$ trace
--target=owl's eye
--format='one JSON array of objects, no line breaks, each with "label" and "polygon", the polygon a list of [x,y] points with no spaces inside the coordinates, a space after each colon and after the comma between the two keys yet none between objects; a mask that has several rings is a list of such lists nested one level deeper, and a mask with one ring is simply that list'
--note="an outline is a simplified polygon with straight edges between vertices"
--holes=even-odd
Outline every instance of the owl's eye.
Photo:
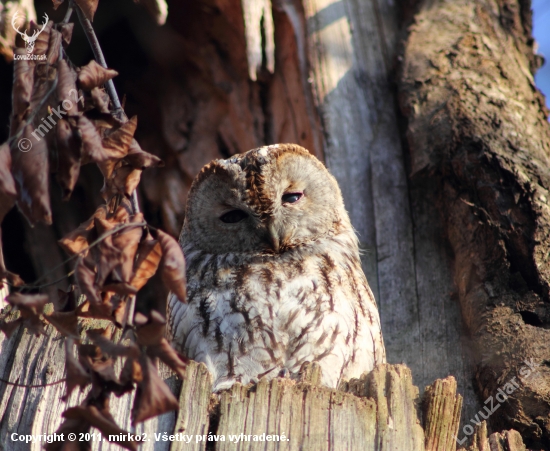
[{"label": "owl's eye", "polygon": [[282,202],[285,203],[294,203],[296,202],[302,198],[303,194],[302,192],[295,192],[291,193],[287,193],[282,196]]},{"label": "owl's eye", "polygon": [[248,217],[247,213],[241,210],[233,210],[224,214],[219,218],[222,222],[227,223],[236,223]]}]

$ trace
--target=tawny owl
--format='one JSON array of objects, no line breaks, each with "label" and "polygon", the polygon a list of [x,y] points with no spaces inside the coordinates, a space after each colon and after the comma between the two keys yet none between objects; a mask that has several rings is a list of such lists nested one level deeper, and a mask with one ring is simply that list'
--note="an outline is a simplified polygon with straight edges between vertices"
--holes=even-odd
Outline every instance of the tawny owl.
[{"label": "tawny owl", "polygon": [[237,381],[245,384],[265,376],[271,378],[284,374],[296,376],[304,362],[318,362],[322,369],[323,385],[336,388],[340,380],[359,376],[386,360],[376,302],[361,268],[357,238],[346,211],[338,184],[321,162],[299,145],[281,144],[259,148],[226,160],[216,160],[205,166],[195,180],[189,194],[185,220],[180,239],[187,263],[188,304],[181,303],[172,295],[169,301],[169,323],[173,342],[176,348],[193,360],[204,362],[213,376],[215,391],[227,388]]}]

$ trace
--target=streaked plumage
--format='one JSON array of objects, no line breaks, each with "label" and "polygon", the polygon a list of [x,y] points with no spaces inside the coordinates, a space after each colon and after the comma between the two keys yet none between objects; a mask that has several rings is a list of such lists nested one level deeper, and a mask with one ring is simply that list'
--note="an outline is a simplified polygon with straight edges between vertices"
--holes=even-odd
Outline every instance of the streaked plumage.
[{"label": "streaked plumage", "polygon": [[295,377],[305,362],[319,362],[323,371],[323,384],[336,388],[340,380],[358,376],[386,360],[376,303],[361,268],[357,239],[346,212],[337,182],[320,162],[298,145],[280,144],[256,149],[227,160],[217,160],[204,167],[194,182],[189,195],[186,217],[180,240],[187,261],[188,304],[181,303],[172,295],[169,301],[169,322],[174,346],[188,357],[206,364],[214,379],[214,391],[228,388],[235,382],[249,383],[265,375],[270,379],[286,372]]}]

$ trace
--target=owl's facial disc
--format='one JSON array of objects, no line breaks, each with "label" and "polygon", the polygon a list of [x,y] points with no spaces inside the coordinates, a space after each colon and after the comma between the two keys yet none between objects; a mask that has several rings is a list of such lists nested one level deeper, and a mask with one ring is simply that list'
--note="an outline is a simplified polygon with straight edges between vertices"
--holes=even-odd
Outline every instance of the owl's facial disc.
[{"label": "owl's facial disc", "polygon": [[279,253],[305,246],[327,236],[337,233],[346,222],[347,215],[344,208],[339,188],[335,180],[321,163],[314,157],[309,154],[290,152],[286,152],[281,154],[269,164],[261,166],[261,183],[257,190],[262,201],[260,207],[264,213],[261,218],[267,232],[267,238],[272,252]]},{"label": "owl's facial disc", "polygon": [[303,148],[293,145],[275,145],[257,149],[227,160],[217,160],[206,166],[196,179],[190,192],[181,244],[192,243],[194,248],[217,254],[235,252],[266,254],[278,254],[310,244],[325,236],[334,235],[344,229],[351,229],[338,185],[322,163]]}]

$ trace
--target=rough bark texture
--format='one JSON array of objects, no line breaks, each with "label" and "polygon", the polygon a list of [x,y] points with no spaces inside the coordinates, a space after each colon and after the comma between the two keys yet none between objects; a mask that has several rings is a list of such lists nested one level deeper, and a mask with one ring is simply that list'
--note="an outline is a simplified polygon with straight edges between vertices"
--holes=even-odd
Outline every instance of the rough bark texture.
[{"label": "rough bark texture", "polygon": [[476,366],[475,379],[480,400],[494,396],[510,382],[518,382],[519,388],[508,387],[509,398],[488,421],[494,430],[516,428],[531,447],[550,447],[550,349],[548,345],[550,338],[550,272],[548,262],[550,254],[550,210],[548,203],[550,150],[549,129],[543,99],[535,87],[532,74],[536,64],[532,49],[530,5],[527,1],[499,0],[472,1],[422,1],[404,51],[403,71],[400,83],[400,104],[408,122],[407,128],[413,184],[431,183],[439,202],[439,210],[454,257],[454,277],[463,318],[470,337]]},{"label": "rough bark texture", "polygon": [[487,432],[487,425],[485,421],[483,421],[480,426],[476,428],[472,446],[467,448],[467,451],[527,451],[520,434],[516,430],[504,431],[501,433],[495,432],[488,437]]},{"label": "rough bark texture", "polygon": [[452,298],[451,260],[440,225],[432,219],[436,213],[432,195],[426,187],[419,185],[409,187],[395,106],[395,89],[391,82],[394,73],[400,27],[398,19],[402,4],[388,0],[365,1],[306,0],[304,4],[306,16],[314,95],[321,115],[325,140],[325,157],[327,165],[339,182],[352,223],[358,232],[364,250],[363,267],[378,303],[388,359],[391,363],[405,362],[412,370],[415,383],[422,387],[450,374],[457,376],[460,392],[464,397],[464,417],[466,421],[478,408],[472,385],[466,347],[462,350],[459,308]]}]

